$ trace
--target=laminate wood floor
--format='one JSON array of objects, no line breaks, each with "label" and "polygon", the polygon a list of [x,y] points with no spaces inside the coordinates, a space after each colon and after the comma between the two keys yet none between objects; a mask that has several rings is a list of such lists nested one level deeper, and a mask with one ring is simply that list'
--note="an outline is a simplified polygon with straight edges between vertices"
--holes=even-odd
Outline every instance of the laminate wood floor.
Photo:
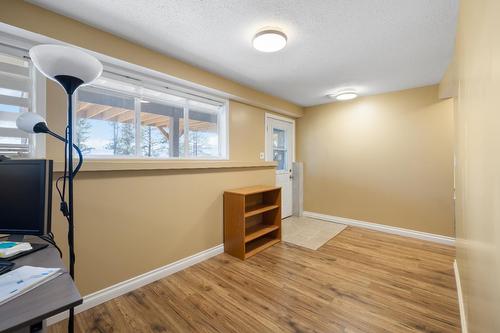
[{"label": "laminate wood floor", "polygon": [[[460,332],[460,324],[458,304],[452,263],[456,252],[453,247],[356,228],[349,227],[316,251],[282,242],[244,262],[223,254],[86,311],[76,316],[76,332],[317,332]],[[49,328],[49,333],[65,332],[65,323],[59,323]]]}]

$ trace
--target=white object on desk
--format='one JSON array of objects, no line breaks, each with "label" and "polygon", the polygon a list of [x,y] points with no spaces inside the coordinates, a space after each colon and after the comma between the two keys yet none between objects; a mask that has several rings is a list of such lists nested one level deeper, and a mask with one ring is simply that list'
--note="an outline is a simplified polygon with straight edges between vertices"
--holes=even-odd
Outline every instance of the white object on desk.
[{"label": "white object on desk", "polygon": [[63,271],[59,268],[48,268],[28,266],[23,266],[0,276],[0,305],[1,305],[45,283],[60,275]]},{"label": "white object on desk", "polygon": [[17,242],[5,241],[1,241],[0,244],[0,258],[8,258],[13,256],[19,253],[27,251],[32,250],[32,247],[30,243],[26,242]]}]

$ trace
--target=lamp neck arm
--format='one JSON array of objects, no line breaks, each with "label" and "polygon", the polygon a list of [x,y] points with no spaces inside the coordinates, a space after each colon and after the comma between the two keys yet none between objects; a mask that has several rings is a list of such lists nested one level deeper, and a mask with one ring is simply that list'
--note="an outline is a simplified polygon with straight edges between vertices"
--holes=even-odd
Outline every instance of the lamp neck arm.
[{"label": "lamp neck arm", "polygon": [[[73,172],[73,177],[76,176],[76,175],[80,169],[83,163],[83,157],[82,153],[80,149],[77,145],[73,144],[72,145],[73,147],[76,151],[78,155],[79,159],[78,163]],[[46,133],[59,140],[65,143],[67,142],[66,138],[58,134],[47,129]]]},{"label": "lamp neck arm", "polygon": [[66,142],[66,139],[62,136],[56,133],[49,130],[46,133],[54,137],[63,142]]}]

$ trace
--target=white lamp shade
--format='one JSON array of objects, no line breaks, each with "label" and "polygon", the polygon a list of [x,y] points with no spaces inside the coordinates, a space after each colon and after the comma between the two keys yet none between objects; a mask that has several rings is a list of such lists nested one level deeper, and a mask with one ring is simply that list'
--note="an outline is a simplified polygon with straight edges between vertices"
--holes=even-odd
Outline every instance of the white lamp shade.
[{"label": "white lamp shade", "polygon": [[95,57],[85,52],[75,48],[59,45],[38,45],[31,48],[29,52],[29,56],[38,70],[47,77],[55,81],[55,76],[64,75],[75,77],[83,80],[83,85],[92,83],[95,80],[102,74],[103,66]]},{"label": "white lamp shade", "polygon": [[23,112],[16,120],[16,124],[17,128],[25,132],[30,133],[35,133],[34,130],[35,125],[39,123],[46,123],[45,119],[39,115],[31,112]]}]

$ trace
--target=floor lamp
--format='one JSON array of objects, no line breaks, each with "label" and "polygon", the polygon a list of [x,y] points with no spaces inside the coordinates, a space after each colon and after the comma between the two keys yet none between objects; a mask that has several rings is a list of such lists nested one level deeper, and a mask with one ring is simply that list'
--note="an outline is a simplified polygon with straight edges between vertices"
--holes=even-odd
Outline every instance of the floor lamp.
[{"label": "floor lamp", "polygon": [[[67,94],[67,124],[64,137],[49,130],[45,121],[41,116],[28,112],[20,115],[16,122],[19,129],[32,133],[45,133],[65,142],[65,163],[64,174],[61,178],[64,190],[61,195],[61,210],[68,222],[69,269],[71,277],[75,279],[74,272],[75,259],[74,246],[74,223],[73,200],[73,180],[82,165],[83,159],[80,149],[73,142],[73,94],[80,87],[91,83],[97,79],[102,73],[103,68],[101,63],[94,57],[76,48],[58,45],[38,45],[30,49],[29,56],[37,69],[48,78],[59,83]],[[70,308],[68,331],[73,333],[74,327],[74,309]],[[73,165],[73,151],[74,147],[80,158],[75,169]],[[65,190],[67,181],[68,187],[67,203]]]}]

